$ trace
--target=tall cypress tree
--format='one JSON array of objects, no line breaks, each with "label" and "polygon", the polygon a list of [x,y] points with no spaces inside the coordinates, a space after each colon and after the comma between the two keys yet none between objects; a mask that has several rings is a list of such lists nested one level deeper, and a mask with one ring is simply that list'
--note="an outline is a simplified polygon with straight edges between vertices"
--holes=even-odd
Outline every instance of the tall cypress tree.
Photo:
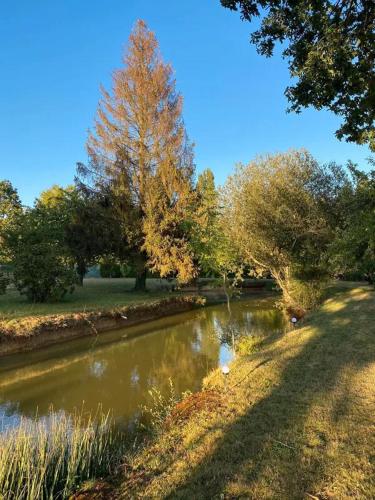
[{"label": "tall cypress tree", "polygon": [[90,134],[87,145],[89,165],[78,170],[96,187],[110,192],[128,242],[132,259],[137,271],[136,289],[145,289],[146,265],[163,276],[177,275],[182,282],[189,280],[195,274],[192,254],[187,236],[190,208],[192,204],[194,167],[192,146],[188,141],[182,117],[182,96],[176,92],[172,67],[162,61],[156,38],[143,21],[138,21],[130,37],[128,49],[123,58],[123,67],[113,73],[113,87],[111,93],[101,88],[102,94],[94,129]]}]

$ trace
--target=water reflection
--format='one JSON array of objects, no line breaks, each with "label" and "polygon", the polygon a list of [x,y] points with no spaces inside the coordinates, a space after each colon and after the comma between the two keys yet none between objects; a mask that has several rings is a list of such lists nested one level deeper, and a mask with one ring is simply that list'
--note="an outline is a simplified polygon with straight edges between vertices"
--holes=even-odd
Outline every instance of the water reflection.
[{"label": "water reflection", "polygon": [[[148,391],[155,386],[162,392],[168,392],[169,378],[173,381],[176,392],[199,389],[202,380],[210,370],[229,361],[231,357],[231,343],[224,337],[229,325],[237,330],[254,335],[274,334],[284,329],[282,315],[274,307],[272,300],[252,300],[234,302],[230,318],[226,305],[218,305],[174,316],[124,330],[105,334],[99,337],[82,339],[34,353],[22,354],[2,361],[0,369],[0,421],[17,423],[19,416],[33,417],[37,413],[41,416],[47,415],[51,403],[56,411],[72,412],[76,408],[80,408],[84,400],[86,409],[95,411],[101,402],[104,410],[111,410],[119,421],[128,422],[143,404],[147,404],[149,396]],[[123,338],[124,334],[137,336],[130,339]]]}]

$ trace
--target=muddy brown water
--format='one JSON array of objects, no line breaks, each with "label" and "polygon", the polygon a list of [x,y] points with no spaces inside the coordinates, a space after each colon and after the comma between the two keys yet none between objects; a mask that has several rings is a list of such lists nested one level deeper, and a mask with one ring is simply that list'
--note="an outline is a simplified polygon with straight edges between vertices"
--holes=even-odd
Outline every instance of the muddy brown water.
[{"label": "muddy brown water", "polygon": [[155,387],[165,394],[169,392],[169,382],[171,378],[177,395],[187,390],[199,390],[205,376],[213,369],[229,362],[233,356],[227,327],[253,335],[268,335],[281,334],[285,329],[284,317],[275,306],[275,298],[251,298],[232,302],[230,317],[226,304],[222,303],[183,313],[94,337],[88,337],[53,346],[34,352],[24,353],[0,359],[0,430],[17,424],[21,417],[46,416],[52,404],[54,411],[69,413],[83,406],[85,410],[96,411],[100,403],[104,411],[111,410],[117,422],[123,424],[131,423],[138,414],[141,405],[150,404],[149,390]]}]

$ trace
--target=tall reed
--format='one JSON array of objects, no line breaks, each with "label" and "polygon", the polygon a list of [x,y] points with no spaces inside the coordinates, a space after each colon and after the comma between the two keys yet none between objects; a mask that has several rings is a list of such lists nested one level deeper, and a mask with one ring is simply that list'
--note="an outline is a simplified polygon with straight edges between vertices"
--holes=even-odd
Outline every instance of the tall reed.
[{"label": "tall reed", "polygon": [[93,416],[87,415],[82,411],[69,415],[55,413],[51,410],[47,417],[32,420],[23,418],[17,428],[7,430],[0,435],[0,499],[9,500],[27,500],[63,499],[68,497],[83,481],[112,473],[121,452],[120,436],[114,429],[111,417],[100,410]]}]

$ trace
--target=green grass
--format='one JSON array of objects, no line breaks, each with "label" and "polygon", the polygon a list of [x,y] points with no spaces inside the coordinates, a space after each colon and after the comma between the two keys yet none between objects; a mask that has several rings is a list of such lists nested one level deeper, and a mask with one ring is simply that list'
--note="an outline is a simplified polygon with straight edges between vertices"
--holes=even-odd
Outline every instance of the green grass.
[{"label": "green grass", "polygon": [[[205,380],[205,390],[192,401],[189,412],[171,421],[151,444],[126,458],[124,478],[117,494],[122,498],[192,498],[196,500],[210,498],[289,499],[320,499],[375,498],[375,292],[366,286],[332,294],[318,311],[310,315],[299,327],[276,339],[266,341],[261,350],[246,357],[240,357],[232,365],[226,380],[218,369]],[[189,400],[183,404],[189,408]]]},{"label": "green grass", "polygon": [[84,287],[77,286],[73,294],[66,296],[63,301],[54,303],[35,304],[28,302],[24,296],[20,296],[18,292],[10,287],[5,295],[0,295],[0,319],[11,319],[20,318],[28,316],[43,316],[53,314],[64,314],[68,313],[120,307],[126,305],[141,302],[145,302],[170,295],[161,285],[162,282],[165,288],[165,282],[158,279],[147,279],[147,285],[148,291],[143,293],[133,291],[134,279],[129,278],[109,279],[100,279],[91,278],[84,280]]},{"label": "green grass", "polygon": [[90,479],[111,473],[118,464],[121,448],[110,418],[100,412],[93,418],[82,413],[78,413],[68,417],[60,413],[56,414],[51,412],[49,416],[43,420],[35,420],[22,419],[19,426],[0,435],[0,498],[6,500],[39,500],[55,498],[67,499],[81,483]]}]

